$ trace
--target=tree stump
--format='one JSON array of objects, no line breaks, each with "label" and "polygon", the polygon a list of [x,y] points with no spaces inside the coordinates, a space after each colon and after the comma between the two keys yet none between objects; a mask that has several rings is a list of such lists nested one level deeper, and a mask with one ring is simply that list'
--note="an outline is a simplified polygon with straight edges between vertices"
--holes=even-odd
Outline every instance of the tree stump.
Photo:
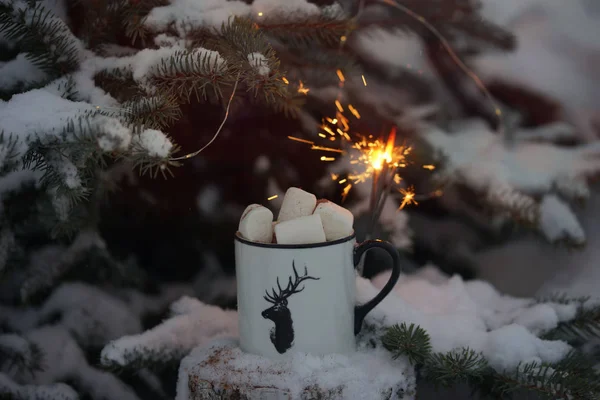
[{"label": "tree stump", "polygon": [[340,355],[314,356],[299,353],[282,360],[274,360],[242,352],[236,339],[219,339],[206,346],[197,348],[184,358],[180,366],[177,390],[177,400],[203,400],[226,399],[253,400],[291,400],[386,399],[413,399],[416,393],[414,372],[409,363],[403,359],[393,360],[387,350],[362,347],[354,354],[348,356]]}]

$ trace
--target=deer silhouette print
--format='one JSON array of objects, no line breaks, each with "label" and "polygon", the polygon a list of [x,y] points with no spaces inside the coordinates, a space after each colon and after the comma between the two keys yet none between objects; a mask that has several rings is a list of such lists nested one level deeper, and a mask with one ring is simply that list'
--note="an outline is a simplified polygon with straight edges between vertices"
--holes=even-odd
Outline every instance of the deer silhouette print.
[{"label": "deer silhouette print", "polygon": [[277,285],[278,293],[273,288],[271,295],[267,290],[264,299],[274,305],[262,312],[263,318],[273,321],[275,325],[270,331],[270,339],[277,351],[282,354],[292,347],[294,339],[294,334],[293,323],[290,310],[288,308],[288,299],[291,295],[301,292],[306,286],[298,287],[304,280],[319,280],[319,278],[309,276],[305,265],[305,272],[303,276],[298,275],[294,262],[292,262],[294,276],[289,278],[289,281],[286,287],[282,289],[279,282],[279,278],[277,278]]}]

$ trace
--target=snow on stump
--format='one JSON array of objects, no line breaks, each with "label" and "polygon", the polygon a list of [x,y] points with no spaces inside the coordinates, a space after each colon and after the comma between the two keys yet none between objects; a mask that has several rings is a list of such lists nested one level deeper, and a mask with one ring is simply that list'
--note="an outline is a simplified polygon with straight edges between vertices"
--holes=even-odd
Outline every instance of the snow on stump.
[{"label": "snow on stump", "polygon": [[233,399],[248,400],[302,400],[315,399],[330,400],[337,399],[414,399],[416,392],[413,370],[405,359],[394,360],[385,349],[362,348],[352,355],[348,356],[339,355],[315,356],[298,353],[287,359],[273,360],[259,356],[245,353],[240,350],[236,339],[217,339],[207,346],[197,348],[184,358],[180,366],[177,390],[177,400]]}]

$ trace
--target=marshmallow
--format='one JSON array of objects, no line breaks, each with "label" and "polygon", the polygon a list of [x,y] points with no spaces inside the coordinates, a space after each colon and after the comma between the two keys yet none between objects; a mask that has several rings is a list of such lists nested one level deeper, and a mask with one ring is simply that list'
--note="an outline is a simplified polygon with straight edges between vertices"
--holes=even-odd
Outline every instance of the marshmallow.
[{"label": "marshmallow", "polygon": [[272,239],[271,243],[276,244],[277,242],[277,240],[274,229],[278,222],[277,221],[273,221],[272,224],[273,233],[272,234]]},{"label": "marshmallow", "polygon": [[325,242],[326,239],[320,215],[317,214],[313,215],[304,216],[290,220],[280,222],[274,227],[275,233],[277,244],[304,244]]},{"label": "marshmallow", "polygon": [[244,211],[240,220],[239,227],[238,229],[243,238],[251,241],[271,243],[273,236],[273,227],[272,223],[273,219],[273,213],[267,208],[258,204],[250,204]]},{"label": "marshmallow", "polygon": [[330,201],[321,201],[320,199],[314,211],[314,215],[320,215],[327,242],[343,238],[351,235],[353,231],[353,226],[354,218],[352,213],[348,210]]},{"label": "marshmallow", "polygon": [[299,188],[291,187],[286,191],[278,216],[278,221],[288,221],[299,217],[311,215],[313,213],[316,203],[316,196]]}]

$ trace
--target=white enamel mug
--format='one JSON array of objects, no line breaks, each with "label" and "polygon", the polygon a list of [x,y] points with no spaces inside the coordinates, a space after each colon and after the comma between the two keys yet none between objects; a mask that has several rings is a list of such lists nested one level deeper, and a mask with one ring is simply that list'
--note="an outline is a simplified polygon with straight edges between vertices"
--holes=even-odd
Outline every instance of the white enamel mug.
[{"label": "white enamel mug", "polygon": [[[354,235],[331,242],[295,245],[270,244],[247,241],[237,232],[235,238],[235,249],[240,346],[243,351],[272,358],[277,358],[297,352],[320,355],[335,353],[348,355],[356,350],[355,335],[359,333],[365,316],[391,292],[399,277],[401,269],[397,249],[387,242],[376,240],[357,244]],[[364,305],[356,305],[356,266],[365,252],[376,247],[388,252],[393,259],[393,269],[390,279],[378,295]]]}]

